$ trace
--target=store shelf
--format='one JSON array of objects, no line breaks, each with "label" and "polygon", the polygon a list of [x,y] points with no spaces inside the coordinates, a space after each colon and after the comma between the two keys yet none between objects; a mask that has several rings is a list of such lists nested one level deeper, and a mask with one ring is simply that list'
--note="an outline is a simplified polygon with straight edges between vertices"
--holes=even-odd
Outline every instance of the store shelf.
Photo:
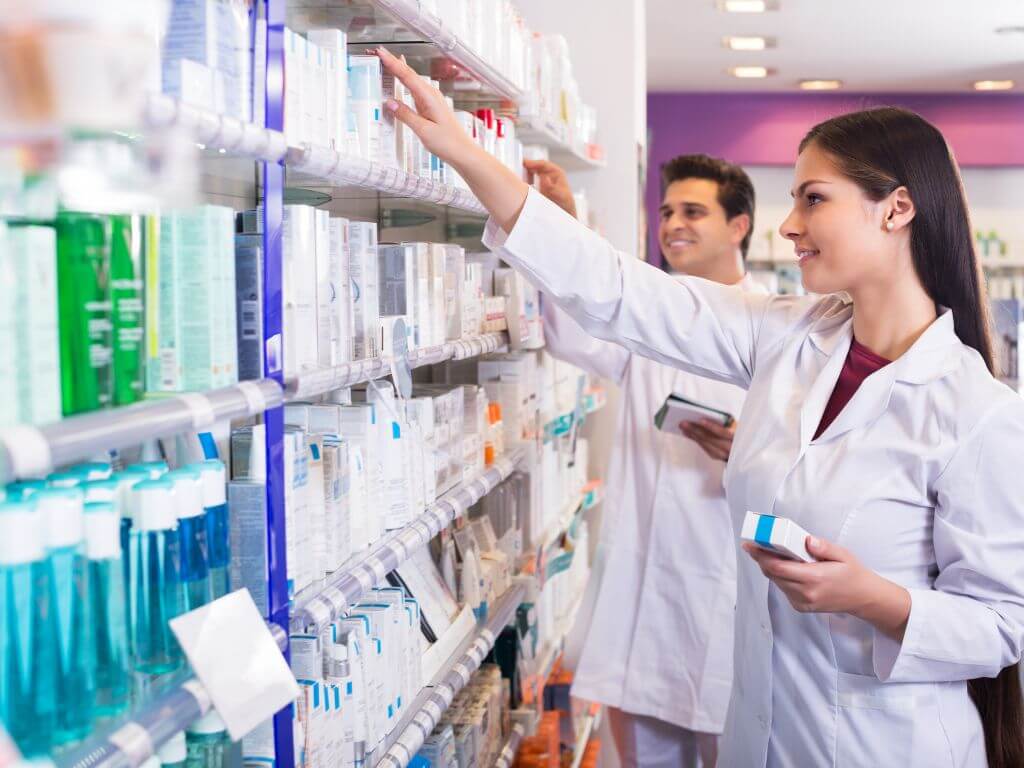
[{"label": "store shelf", "polygon": [[[296,401],[381,378],[391,373],[391,357],[382,357],[374,359],[353,362],[330,368],[319,368],[304,372],[286,382],[285,401]],[[486,334],[461,341],[449,342],[443,345],[415,351],[409,355],[409,364],[414,368],[437,363],[447,360],[460,360],[496,351],[508,343],[507,332]]]},{"label": "store shelf", "polygon": [[983,268],[992,270],[999,269],[1024,269],[1024,258],[1018,257],[998,257],[985,257],[981,258],[981,263]]},{"label": "store shelf", "polygon": [[[557,416],[546,423],[543,432],[546,441],[556,437],[560,437],[570,432],[576,422],[577,410],[573,409]],[[582,405],[583,416],[590,415],[598,411],[607,404],[607,395],[605,390],[599,388],[584,393]]]},{"label": "store shelf", "polygon": [[[516,124],[516,138],[526,144],[538,144],[546,147],[552,161],[569,171],[594,169],[605,167],[606,163],[603,159],[598,159],[589,155],[585,148],[574,147],[565,135],[565,125],[543,116],[520,116]],[[600,152],[599,147],[594,152]]]},{"label": "store shelf", "polygon": [[308,181],[340,187],[355,186],[374,190],[385,195],[420,200],[485,216],[487,211],[470,191],[408,173],[398,168],[336,151],[327,147],[307,144],[297,147],[288,147],[285,157],[285,164],[290,173],[298,173],[310,179],[289,177],[289,184],[302,183]]},{"label": "store shelf", "polygon": [[496,460],[494,464],[475,478],[452,489],[402,529],[393,531],[364,555],[354,558],[341,570],[332,575],[325,585],[316,585],[295,596],[292,614],[292,625],[317,631],[342,615],[366,593],[409,558],[411,554],[428,544],[430,540],[511,474],[524,454],[523,449],[517,448]]},{"label": "store shelf", "polygon": [[71,417],[43,426],[19,425],[0,432],[0,482],[9,482],[17,478],[42,476],[59,467],[88,458],[104,451],[137,445],[145,440],[171,436],[182,432],[206,430],[216,422],[250,417],[281,404],[283,392],[275,380],[245,382],[202,393],[184,393],[145,401],[127,406],[96,411]]},{"label": "store shelf", "polygon": [[417,753],[457,694],[468,682],[492,648],[497,637],[513,617],[526,591],[522,585],[515,585],[496,601],[483,628],[477,634],[469,650],[453,659],[450,666],[446,664],[434,685],[425,687],[416,698],[405,716],[385,742],[386,751],[376,763],[367,762],[381,768],[405,768]]},{"label": "store shelf", "polygon": [[520,744],[525,735],[525,729],[522,725],[518,723],[512,726],[509,737],[493,764],[493,768],[510,768],[514,763],[517,752]]},{"label": "store shelf", "polygon": [[[138,768],[174,735],[183,731],[211,709],[211,699],[203,686],[195,677],[188,677],[178,684],[173,684],[144,704],[127,718],[96,734],[72,749],[58,755],[53,761],[58,768]],[[287,635],[275,624],[267,624],[282,653],[287,646]]]},{"label": "store shelf", "polygon": [[149,129],[181,128],[188,131],[196,142],[211,150],[223,150],[225,153],[254,160],[276,163],[284,157],[288,147],[283,133],[205,110],[185,103],[174,97],[158,93],[148,93],[143,116],[143,125]]},{"label": "store shelf", "polygon": [[510,80],[454,34],[441,18],[423,9],[420,0],[373,0],[373,5],[385,10],[401,24],[438,48],[444,58],[457,65],[461,72],[481,84],[488,94],[503,100],[518,102],[523,98],[523,92]]},{"label": "store shelf", "polygon": [[541,541],[540,551],[546,551],[561,538],[572,524],[581,508],[585,505],[589,494],[585,491],[580,491],[564,505],[557,520],[549,527]]}]

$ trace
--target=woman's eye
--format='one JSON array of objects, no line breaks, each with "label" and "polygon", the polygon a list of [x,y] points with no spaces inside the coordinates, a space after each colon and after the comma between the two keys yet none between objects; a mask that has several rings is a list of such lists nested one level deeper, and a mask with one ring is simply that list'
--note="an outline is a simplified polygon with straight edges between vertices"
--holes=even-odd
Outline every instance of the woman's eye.
[{"label": "woman's eye", "polygon": [[818,203],[822,201],[823,198],[819,195],[814,193],[809,193],[811,194],[807,194],[806,199],[809,207],[812,207]]}]

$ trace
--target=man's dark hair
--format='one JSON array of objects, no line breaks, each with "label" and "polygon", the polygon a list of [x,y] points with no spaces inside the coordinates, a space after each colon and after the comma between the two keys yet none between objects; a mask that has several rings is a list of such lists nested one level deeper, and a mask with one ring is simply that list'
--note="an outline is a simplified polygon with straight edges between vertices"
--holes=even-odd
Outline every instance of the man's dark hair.
[{"label": "man's dark hair", "polygon": [[728,221],[741,214],[747,214],[751,225],[740,246],[743,257],[746,258],[754,228],[755,192],[750,178],[742,168],[718,158],[714,158],[704,154],[680,155],[661,166],[662,191],[662,197],[671,183],[691,178],[706,179],[718,183],[717,200],[724,210]]}]

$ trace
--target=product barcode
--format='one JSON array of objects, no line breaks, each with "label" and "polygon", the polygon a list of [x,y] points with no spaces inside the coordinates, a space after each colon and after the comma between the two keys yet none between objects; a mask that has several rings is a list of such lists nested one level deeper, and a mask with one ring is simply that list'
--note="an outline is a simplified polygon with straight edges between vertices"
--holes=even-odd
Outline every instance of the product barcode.
[{"label": "product barcode", "polygon": [[260,338],[259,319],[259,306],[257,301],[242,301],[240,309],[241,325],[241,336],[243,340],[256,340]]}]

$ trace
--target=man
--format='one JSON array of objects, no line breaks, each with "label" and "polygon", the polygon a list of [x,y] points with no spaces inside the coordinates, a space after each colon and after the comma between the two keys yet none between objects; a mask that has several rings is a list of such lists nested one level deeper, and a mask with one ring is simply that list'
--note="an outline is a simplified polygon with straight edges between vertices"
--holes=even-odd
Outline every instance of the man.
[{"label": "man", "polygon": [[[739,417],[744,392],[737,387],[698,377],[638,356],[617,345],[592,338],[552,303],[546,301],[543,310],[548,349],[553,355],[621,385],[623,402],[615,447],[610,460],[601,540],[608,554],[572,691],[577,697],[606,705],[622,768],[673,768],[714,765],[731,692],[735,590],[735,539],[721,478],[735,429],[709,422],[681,425],[688,439],[656,430],[653,418],[671,392]],[[686,155],[663,166],[659,235],[661,250],[673,271],[737,286],[737,290],[761,290],[745,272],[744,260],[753,230],[754,190],[749,178],[739,167],[702,155]],[[540,191],[575,216],[575,206],[565,174],[558,166],[543,161],[526,163],[529,172],[540,180]]]}]

